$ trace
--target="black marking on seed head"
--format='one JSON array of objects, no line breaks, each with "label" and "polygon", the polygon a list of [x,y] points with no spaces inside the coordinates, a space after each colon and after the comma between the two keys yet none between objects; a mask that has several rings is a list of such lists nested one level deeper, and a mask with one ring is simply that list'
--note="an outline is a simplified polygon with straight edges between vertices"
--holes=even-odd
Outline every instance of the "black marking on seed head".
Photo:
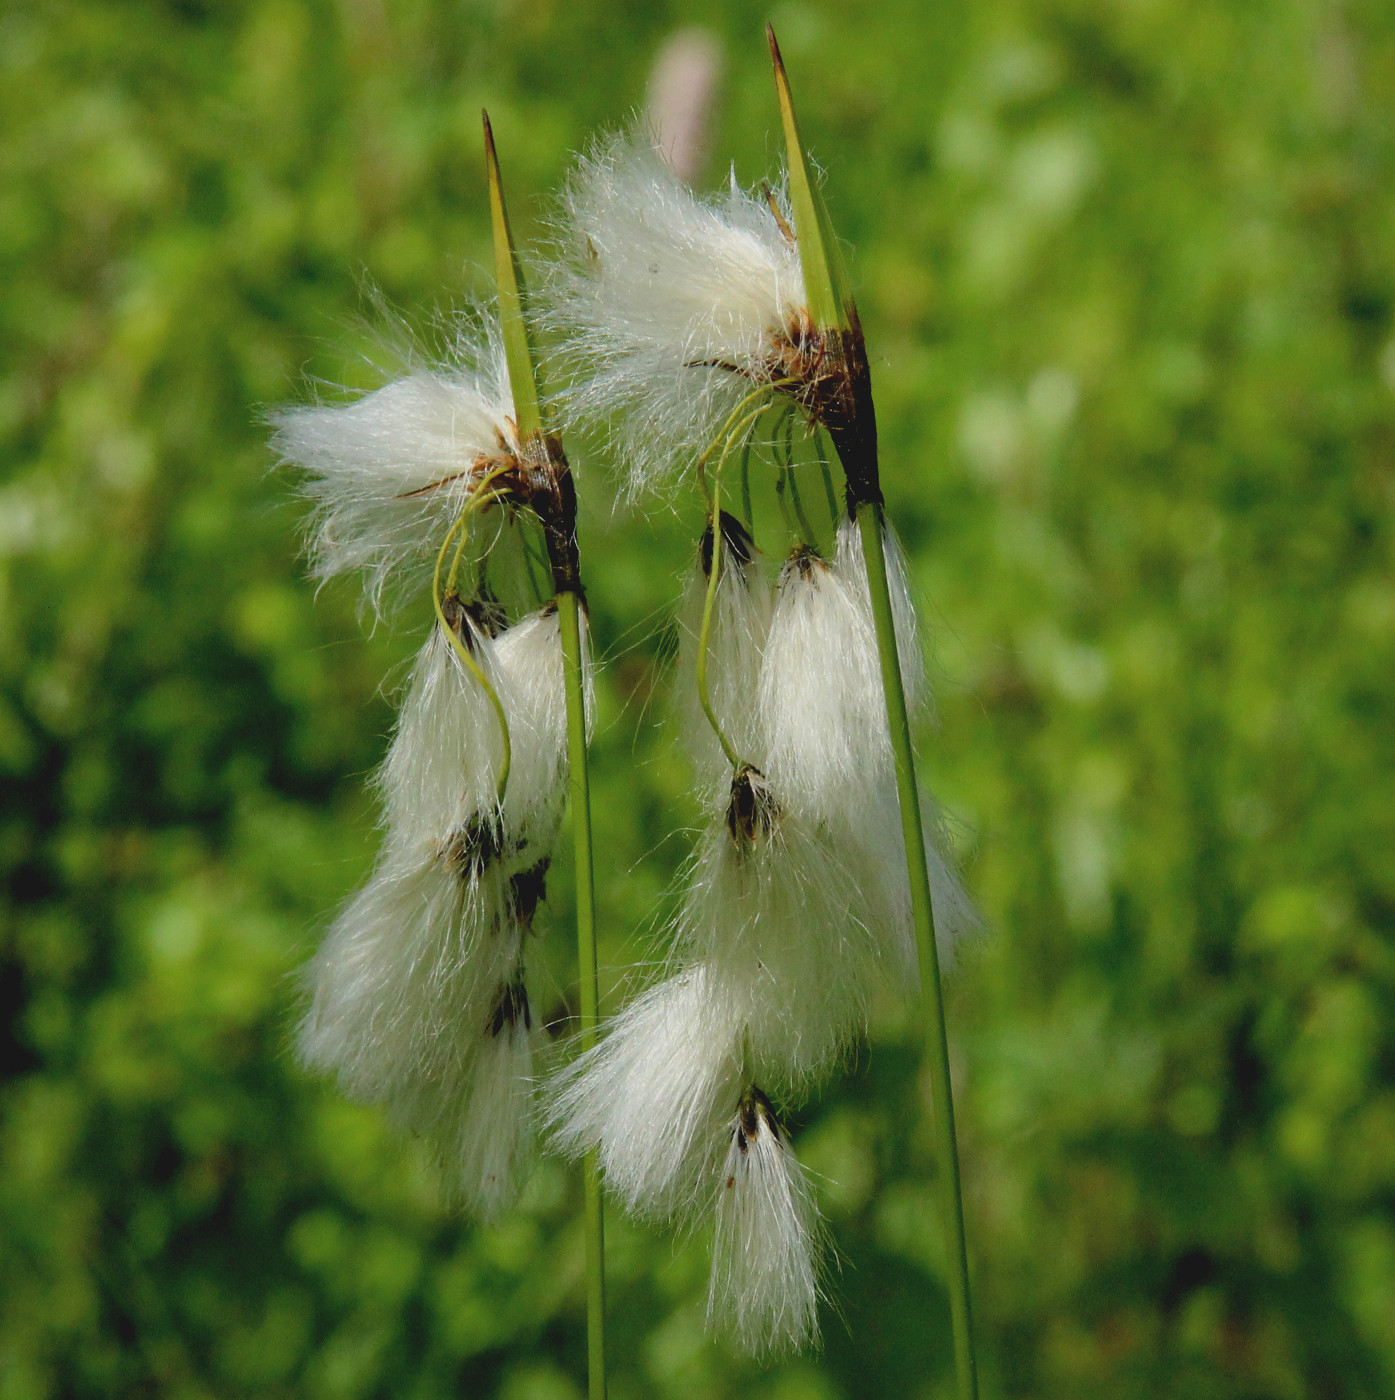
[{"label": "black marking on seed head", "polygon": [[504,841],[502,824],[497,816],[476,814],[469,819],[466,824],[451,836],[443,848],[443,855],[451,867],[463,881],[478,876],[502,855]]},{"label": "black marking on seed head", "polygon": [[509,880],[509,897],[511,910],[514,920],[525,930],[531,928],[536,910],[546,892],[546,877],[550,863],[550,857],[545,857],[536,864],[511,876]]},{"label": "black marking on seed head", "polygon": [[779,1141],[782,1135],[771,1101],[758,1086],[750,1084],[743,1093],[738,1107],[737,1124],[734,1133],[736,1144],[743,1156],[747,1154],[751,1141],[758,1137],[763,1127],[769,1130]]},{"label": "black marking on seed head", "polygon": [[785,585],[796,573],[802,582],[815,582],[820,572],[827,572],[828,566],[820,553],[811,545],[800,543],[790,552],[781,574],[781,586]]},{"label": "black marking on seed head", "polygon": [[741,850],[752,847],[768,837],[779,816],[779,808],[762,773],[747,763],[736,770],[732,780],[727,817],[728,832],[733,842]]},{"label": "black marking on seed head", "polygon": [[489,1033],[496,1038],[507,1028],[511,1029],[521,1022],[525,1030],[531,1030],[531,1011],[521,968],[511,981],[501,985],[489,1023]]},{"label": "black marking on seed head", "polygon": [[[744,580],[747,568],[756,551],[753,538],[741,520],[726,511],[721,511],[719,518],[725,558],[730,559],[738,576]],[[713,532],[710,522],[705,528],[699,544],[699,562],[704,578],[710,578],[712,567],[713,545]]]},{"label": "black marking on seed head", "polygon": [[478,597],[467,601],[462,599],[457,591],[452,589],[445,594],[441,601],[441,610],[448,626],[467,651],[474,655],[478,641],[477,633],[492,639],[498,636],[508,624],[504,608],[492,593],[485,589]]}]

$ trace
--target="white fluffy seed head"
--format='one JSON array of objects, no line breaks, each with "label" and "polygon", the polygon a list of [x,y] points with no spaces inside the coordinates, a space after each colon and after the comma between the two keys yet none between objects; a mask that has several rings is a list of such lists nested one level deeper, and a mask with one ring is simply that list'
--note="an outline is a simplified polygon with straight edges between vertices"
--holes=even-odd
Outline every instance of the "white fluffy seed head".
[{"label": "white fluffy seed head", "polygon": [[738,774],[727,814],[710,824],[699,842],[679,919],[675,955],[687,963],[698,963],[739,1016],[750,1071],[770,1087],[792,1097],[803,1092],[829,1070],[865,1030],[870,997],[888,973],[880,944],[884,931],[871,926],[855,860],[851,865],[827,831],[782,811],[756,774]]},{"label": "white fluffy seed head", "polygon": [[763,1093],[749,1088],[729,1129],[730,1139],[718,1193],[707,1311],[708,1327],[742,1354],[768,1356],[796,1351],[817,1342],[818,1259],[820,1250],[819,1216],[807,1178],[789,1146]]},{"label": "white fluffy seed head", "polygon": [[370,881],[345,905],[306,971],[313,999],[299,1031],[298,1052],[306,1067],[335,1074],[351,1096],[392,1105],[409,1100],[417,1083],[449,1080],[459,1074],[462,1028],[483,1022],[493,990],[510,977],[519,957],[518,932],[511,927],[509,883],[499,860],[485,860],[490,836],[477,832],[473,838],[463,833],[453,846],[432,847],[389,838]]},{"label": "white fluffy seed head", "polygon": [[521,973],[498,989],[484,1024],[472,1028],[475,1037],[463,1082],[440,1085],[443,1112],[430,1131],[450,1190],[467,1212],[485,1221],[496,1219],[515,1197],[535,1153],[536,1135],[533,1072],[535,1030]]},{"label": "white fluffy seed head", "polygon": [[[509,830],[545,850],[551,849],[564,801],[568,770],[565,676],[559,612],[550,603],[516,622],[495,641],[495,658],[504,685],[503,696],[511,730],[512,762],[505,802],[505,818]],[[585,611],[581,610],[583,697],[589,732],[594,711],[593,673]]]},{"label": "white fluffy seed head", "polygon": [[[430,636],[418,652],[389,751],[375,779],[383,801],[386,826],[401,839],[424,844],[439,841],[477,815],[493,811],[503,750],[501,731],[494,708],[476,677],[466,668],[440,626],[433,624]],[[498,693],[507,694],[504,673],[496,657],[496,642],[470,612],[453,606],[449,612],[458,627],[457,636]]]},{"label": "white fluffy seed head", "polygon": [[287,408],[271,415],[272,444],[283,462],[306,472],[302,493],[314,506],[306,538],[314,577],[325,579],[354,570],[363,572],[366,602],[381,612],[389,579],[405,592],[425,591],[443,537],[467,499],[470,471],[477,461],[518,447],[511,420],[514,412],[502,344],[491,317],[485,343],[462,330],[448,363],[436,366],[416,365],[404,376],[350,402]]},{"label": "white fluffy seed head", "polygon": [[[383,797],[386,825],[397,837],[425,843],[440,841],[475,818],[494,813],[504,744],[496,710],[478,679],[467,667],[438,625],[418,654],[393,741],[376,780]],[[468,610],[452,607],[448,615],[458,619],[458,636],[497,694],[510,726],[511,762],[503,814],[506,843],[515,848],[525,843],[543,852],[550,849],[560,815],[567,772],[565,692],[559,618],[551,605],[523,618],[493,638]],[[588,716],[592,709],[592,670],[583,626],[583,660]]]},{"label": "white fluffy seed head", "polygon": [[[931,705],[924,655],[917,616],[909,585],[904,551],[889,522],[882,531],[898,656],[908,708],[913,720],[925,714]],[[844,517],[837,531],[834,562],[853,595],[866,610],[867,617],[871,622],[871,604],[860,524]]]},{"label": "white fluffy seed head", "polygon": [[702,967],[693,967],[662,982],[635,998],[612,1020],[603,1041],[562,1070],[548,1086],[544,1117],[559,1148],[572,1157],[596,1148],[606,1184],[633,1214],[653,1218],[684,1217],[698,1204],[719,1152],[721,1126],[740,1082],[739,1027],[735,1011]]},{"label": "white fluffy seed head", "polygon": [[[754,383],[769,382],[771,339],[802,311],[806,299],[798,253],[764,197],[744,193],[733,183],[726,197],[702,198],[676,177],[645,137],[615,137],[581,160],[564,194],[560,267],[549,271],[547,316],[582,375],[563,396],[562,409],[574,421],[608,423],[634,492],[656,485],[691,462]],[[789,225],[788,209],[781,202],[781,218]]]},{"label": "white fluffy seed head", "polygon": [[[752,540],[738,520],[723,513],[721,561],[708,640],[707,679],[710,701],[724,731],[739,753],[755,755],[762,751],[757,704],[760,666],[771,610],[771,590]],[[679,617],[680,643],[674,706],[677,725],[690,751],[701,791],[715,802],[721,798],[731,778],[731,766],[702,708],[696,677],[701,625],[709,579],[711,531],[704,532],[685,589]]]},{"label": "white fluffy seed head", "polygon": [[[846,521],[839,531],[835,558],[829,562],[801,545],[782,568],[761,674],[759,700],[769,780],[791,809],[814,820],[833,822],[853,817],[894,774],[874,624],[858,527]],[[922,707],[926,687],[915,622],[898,547],[888,536],[888,559],[899,651],[910,705]]]},{"label": "white fluffy seed head", "polygon": [[766,745],[766,774],[789,809],[813,820],[835,820],[844,810],[860,807],[869,789],[891,770],[891,756],[872,621],[838,568],[802,546],[782,568],[761,674],[759,704]]}]

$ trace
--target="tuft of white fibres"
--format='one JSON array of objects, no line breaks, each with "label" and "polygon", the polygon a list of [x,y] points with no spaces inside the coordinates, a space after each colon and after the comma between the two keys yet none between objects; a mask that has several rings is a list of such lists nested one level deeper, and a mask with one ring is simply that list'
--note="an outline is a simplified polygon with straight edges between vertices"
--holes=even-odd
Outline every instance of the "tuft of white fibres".
[{"label": "tuft of white fibres", "polygon": [[851,865],[826,829],[779,809],[773,793],[754,770],[747,769],[733,781],[731,804],[725,815],[707,826],[694,855],[676,929],[675,959],[701,965],[711,985],[722,988],[722,1000],[736,1009],[749,1069],[771,1088],[793,1097],[803,1093],[842,1057],[865,1028],[873,990],[901,969],[884,965],[883,930],[871,928],[869,906],[858,880],[866,874],[855,860]]},{"label": "tuft of white fibres", "polygon": [[[725,197],[705,198],[694,193],[659,157],[650,138],[614,136],[581,159],[564,192],[559,232],[561,260],[545,268],[545,319],[561,337],[563,352],[577,367],[578,376],[559,403],[571,422],[608,424],[634,494],[670,479],[710,443],[719,426],[753,387],[770,381],[771,338],[802,312],[807,298],[798,254],[764,196],[743,192],[733,180]],[[781,217],[789,228],[789,209],[780,192]]]},{"label": "tuft of white fibres", "polygon": [[535,1031],[521,968],[496,990],[484,1021],[473,1026],[475,1040],[465,1046],[463,1073],[458,1079],[428,1085],[417,1121],[427,1127],[453,1194],[469,1213],[486,1222],[497,1218],[515,1197],[536,1148],[533,1072]]},{"label": "tuft of white fibres", "polygon": [[[493,646],[511,729],[512,761],[504,809],[506,825],[519,839],[550,850],[565,799],[568,764],[565,674],[560,618],[556,604],[550,603],[522,618],[500,635]],[[594,677],[585,607],[580,612],[584,709],[589,737],[594,721]]]},{"label": "tuft of white fibres", "polygon": [[[468,671],[438,624],[418,654],[389,752],[375,779],[383,799],[386,826],[401,838],[429,842],[463,826],[473,816],[494,811],[503,749],[499,722],[493,706],[475,675]],[[512,756],[503,817],[511,841],[551,848],[564,799],[567,763],[564,667],[557,609],[549,604],[493,637],[489,631],[498,621],[478,610],[452,603],[445,610],[465,648],[492,685],[508,718]],[[593,675],[583,622],[583,660],[588,718],[592,712]]]},{"label": "tuft of white fibres", "polygon": [[747,1090],[730,1128],[730,1140],[718,1193],[707,1309],[708,1327],[741,1353],[761,1357],[792,1352],[817,1343],[818,1262],[821,1224],[807,1177],[785,1139],[766,1096],[753,1087]]},{"label": "tuft of white fibres", "polygon": [[[429,844],[462,827],[471,816],[494,809],[503,748],[501,732],[495,710],[475,675],[468,671],[439,624],[433,624],[431,634],[418,653],[388,753],[374,780],[383,801],[385,825],[403,841]],[[445,609],[458,637],[510,711],[516,709],[492,633],[495,629],[489,616],[452,602]]]},{"label": "tuft of white fibres", "polygon": [[716,1163],[721,1126],[740,1081],[739,1027],[735,1010],[703,968],[694,966],[643,992],[613,1018],[602,1041],[563,1069],[548,1086],[543,1118],[558,1148],[573,1157],[595,1148],[607,1185],[634,1215],[660,1219],[690,1215]]},{"label": "tuft of white fibres", "polygon": [[[909,586],[904,552],[889,522],[884,522],[882,533],[897,650],[908,709],[913,721],[928,715],[932,703],[917,615]],[[870,595],[861,529],[857,521],[844,518],[837,531],[833,562],[862,608],[872,629],[872,641],[875,648],[875,625],[872,619]]]},{"label": "tuft of white fibres", "polygon": [[830,822],[860,810],[883,777],[892,772],[892,753],[882,697],[881,677],[871,616],[841,570],[804,545],[783,565],[760,674],[759,706],[766,749],[765,774],[787,808],[813,821]]},{"label": "tuft of white fibres", "polygon": [[[711,704],[721,726],[738,753],[756,755],[761,747],[757,701],[760,664],[770,620],[771,590],[752,539],[739,520],[722,512],[720,567],[708,640],[707,681]],[[699,543],[690,577],[686,582],[679,617],[680,642],[674,705],[676,727],[689,748],[701,792],[713,802],[724,796],[731,779],[731,766],[703,710],[696,680],[698,650],[712,554],[710,526]]]},{"label": "tuft of white fibres", "polygon": [[306,532],[313,577],[325,579],[351,571],[363,571],[366,603],[381,613],[389,580],[404,594],[425,591],[444,536],[466,502],[477,462],[519,449],[512,420],[514,409],[502,344],[493,317],[486,317],[487,339],[481,348],[463,327],[450,358],[444,365],[415,365],[407,374],[348,403],[292,407],[271,414],[272,444],[283,462],[307,473],[300,491],[314,506]]},{"label": "tuft of white fibres", "polygon": [[[859,529],[853,521],[841,525],[832,562],[803,547],[795,551],[782,569],[760,675],[759,703],[768,779],[789,811],[829,832],[865,903],[867,924],[879,933],[884,967],[905,988],[916,986],[916,959],[903,836],[873,617]],[[940,955],[949,961],[957,942],[979,922],[947,858],[944,825],[932,798],[923,793],[922,809]],[[929,710],[925,669],[901,551],[889,529],[885,537],[898,651],[913,719]]]},{"label": "tuft of white fibres", "polygon": [[370,880],[343,908],[306,971],[313,998],[298,1033],[299,1058],[309,1068],[335,1074],[348,1094],[370,1102],[409,1103],[420,1082],[446,1082],[459,1074],[461,1026],[483,1021],[492,991],[509,977],[518,957],[517,941],[506,928],[509,892],[498,852],[498,832],[487,822],[475,824],[436,846],[389,837]]}]

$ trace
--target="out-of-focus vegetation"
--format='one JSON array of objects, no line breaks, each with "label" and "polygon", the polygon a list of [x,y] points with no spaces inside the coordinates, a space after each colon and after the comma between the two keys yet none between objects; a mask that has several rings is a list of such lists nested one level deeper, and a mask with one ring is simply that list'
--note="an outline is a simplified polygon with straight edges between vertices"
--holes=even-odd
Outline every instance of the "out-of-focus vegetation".
[{"label": "out-of-focus vegetation", "polygon": [[[939,661],[941,726],[922,745],[993,933],[952,982],[950,1007],[986,1394],[1019,1397],[1384,1397],[1395,1391],[1395,574],[1395,12],[1374,0],[948,0],[780,5],[773,13],[852,263],[873,353],[888,500],[910,548]],[[427,622],[365,636],[347,591],[302,582],[288,482],[271,474],[259,412],[305,392],[304,376],[368,385],[359,274],[415,318],[488,284],[478,108],[492,111],[521,236],[530,236],[571,151],[640,102],[653,51],[675,24],[699,19],[722,38],[729,60],[711,174],[767,175],[779,146],[764,43],[749,6],[261,0],[222,4],[11,0],[0,14],[0,422],[6,468],[0,494],[0,833],[5,1083],[0,1095],[0,1397],[575,1398],[584,1350],[577,1179],[547,1162],[515,1215],[485,1231],[447,1217],[414,1147],[290,1063],[296,970],[376,842],[362,779],[381,754],[392,714],[382,686]],[[823,1356],[756,1373],[701,1340],[705,1248],[609,1223],[614,1397],[909,1397],[947,1394],[952,1367],[916,1028],[888,1022],[857,1066],[796,1125],[844,1261]],[[645,517],[611,511],[601,460],[581,452],[587,577],[604,667],[595,777],[603,924],[612,1003],[685,849],[688,775],[661,728],[667,620],[695,529],[695,498]],[[569,873],[554,878],[548,947],[557,1009],[570,981]]]}]

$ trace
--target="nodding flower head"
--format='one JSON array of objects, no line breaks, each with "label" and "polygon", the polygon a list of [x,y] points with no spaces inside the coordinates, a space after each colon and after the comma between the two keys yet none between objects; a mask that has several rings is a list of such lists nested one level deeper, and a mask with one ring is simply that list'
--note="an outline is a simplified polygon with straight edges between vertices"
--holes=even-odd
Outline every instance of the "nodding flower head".
[{"label": "nodding flower head", "polygon": [[445,362],[413,364],[405,375],[349,402],[292,407],[272,414],[273,446],[284,463],[304,469],[303,495],[314,505],[307,534],[313,575],[322,579],[362,569],[366,601],[381,611],[389,579],[407,590],[427,582],[438,547],[470,495],[484,478],[515,460],[520,451],[506,363],[497,329],[483,335],[463,321]]},{"label": "nodding flower head", "polygon": [[729,1143],[718,1192],[707,1314],[708,1326],[741,1353],[763,1356],[797,1350],[817,1341],[818,1258],[821,1244],[818,1212],[805,1174],[787,1142],[768,1097],[753,1084],[743,1094],[730,1128]]},{"label": "nodding flower head", "polygon": [[634,493],[660,483],[710,446],[726,418],[759,390],[788,394],[810,419],[827,425],[838,447],[854,427],[874,433],[861,332],[820,327],[811,314],[784,188],[747,193],[733,180],[725,196],[702,198],[673,174],[644,137],[615,137],[580,162],[565,195],[560,234],[566,261],[560,271],[549,269],[550,318],[581,375],[563,397],[564,409],[575,419],[610,423]]},{"label": "nodding flower head", "polygon": [[634,1214],[652,1218],[690,1217],[720,1150],[718,1136],[727,1105],[739,1084],[739,1010],[724,989],[699,965],[674,975],[635,998],[614,1018],[604,1039],[556,1075],[549,1088],[545,1119],[562,1151],[575,1156],[596,1148],[607,1185]]}]

